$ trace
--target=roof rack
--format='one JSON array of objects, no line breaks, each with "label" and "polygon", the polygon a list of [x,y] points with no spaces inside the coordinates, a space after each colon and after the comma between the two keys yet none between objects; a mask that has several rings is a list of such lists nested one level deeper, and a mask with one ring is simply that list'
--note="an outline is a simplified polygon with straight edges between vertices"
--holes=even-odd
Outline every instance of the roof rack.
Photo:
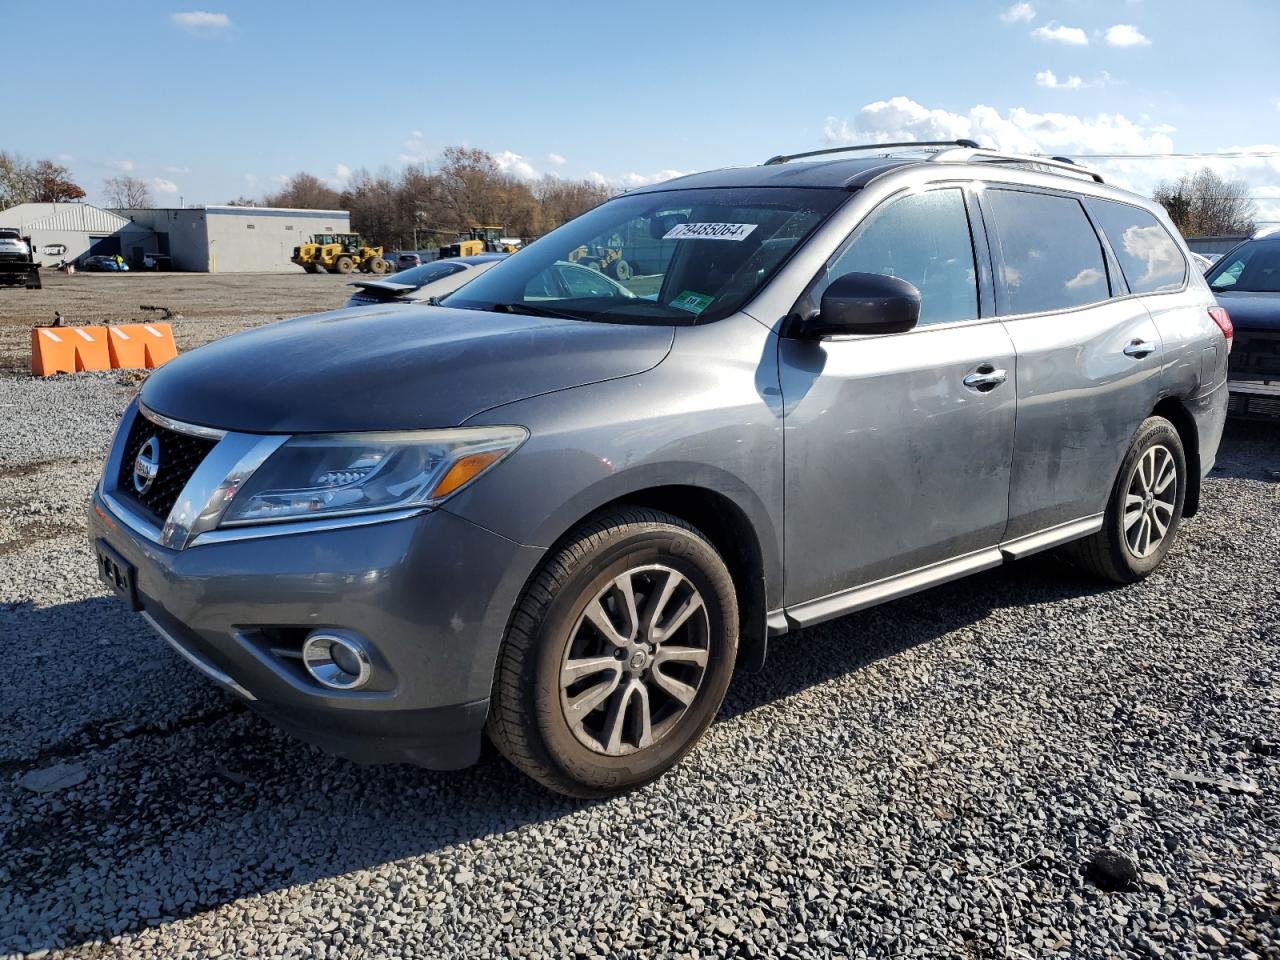
[{"label": "roof rack", "polygon": [[898,149],[939,148],[958,148],[980,149],[979,144],[966,138],[952,141],[923,141],[880,143],[842,146],[787,155],[778,155],[767,159],[763,165],[776,165],[803,158],[857,151],[876,151]]},{"label": "roof rack", "polygon": [[929,162],[948,163],[984,162],[1026,166],[1036,168],[1049,168],[1047,172],[1056,173],[1060,172],[1101,183],[1106,183],[1102,175],[1090,168],[1080,165],[1065,157],[1047,157],[1034,155],[1010,153],[970,146],[966,144],[959,148],[940,151],[929,158]]}]

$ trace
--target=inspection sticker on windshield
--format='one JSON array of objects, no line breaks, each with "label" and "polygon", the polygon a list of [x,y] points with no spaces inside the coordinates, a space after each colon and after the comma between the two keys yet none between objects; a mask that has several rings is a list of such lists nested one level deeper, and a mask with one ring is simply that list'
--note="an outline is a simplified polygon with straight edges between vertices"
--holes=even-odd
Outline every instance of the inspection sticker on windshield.
[{"label": "inspection sticker on windshield", "polygon": [[757,224],[723,223],[682,223],[673,227],[663,236],[663,240],[694,239],[706,239],[740,241],[744,239],[756,228]]},{"label": "inspection sticker on windshield", "polygon": [[713,301],[714,297],[700,294],[690,291],[684,291],[671,302],[671,306],[690,312],[697,315],[704,311]]}]

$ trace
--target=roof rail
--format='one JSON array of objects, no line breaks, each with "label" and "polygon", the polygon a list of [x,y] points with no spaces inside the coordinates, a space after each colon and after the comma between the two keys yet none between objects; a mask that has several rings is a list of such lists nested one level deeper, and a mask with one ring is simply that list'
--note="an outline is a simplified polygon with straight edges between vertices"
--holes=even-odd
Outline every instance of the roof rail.
[{"label": "roof rail", "polygon": [[967,147],[941,151],[929,158],[929,162],[948,163],[980,162],[999,163],[1045,168],[1049,168],[1048,172],[1069,174],[1100,183],[1106,183],[1102,175],[1090,168],[1078,164],[1064,157],[1048,157],[1026,154],[1007,153],[999,151],[980,148],[971,148]]},{"label": "roof rail", "polygon": [[872,151],[896,149],[935,148],[952,148],[956,147],[974,149],[980,149],[979,145],[972,140],[960,139],[952,141],[923,141],[880,143],[842,146],[788,155],[780,155],[774,156],[765,161],[764,165],[776,165],[803,158],[855,151]]}]

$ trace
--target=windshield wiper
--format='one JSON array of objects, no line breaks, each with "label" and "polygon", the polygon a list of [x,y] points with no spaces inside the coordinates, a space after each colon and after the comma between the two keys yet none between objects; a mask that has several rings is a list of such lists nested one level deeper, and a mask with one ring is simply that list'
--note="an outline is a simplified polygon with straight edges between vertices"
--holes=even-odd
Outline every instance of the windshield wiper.
[{"label": "windshield wiper", "polygon": [[563,310],[553,310],[521,302],[519,303],[496,303],[490,308],[493,312],[521,314],[559,319],[584,319],[581,315],[576,314]]}]

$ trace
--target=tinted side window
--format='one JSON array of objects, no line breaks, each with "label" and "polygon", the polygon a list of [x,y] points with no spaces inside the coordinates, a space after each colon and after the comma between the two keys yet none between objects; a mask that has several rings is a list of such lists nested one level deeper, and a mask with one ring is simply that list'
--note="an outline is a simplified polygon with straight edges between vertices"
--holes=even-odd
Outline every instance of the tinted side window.
[{"label": "tinted side window", "polygon": [[1089,200],[1089,209],[1110,243],[1132,293],[1150,293],[1179,289],[1185,280],[1186,264],[1181,251],[1165,229],[1151,213],[1143,209],[1114,201]]},{"label": "tinted side window", "polygon": [[851,244],[828,269],[826,283],[853,271],[889,275],[911,282],[921,291],[921,325],[972,319],[978,317],[977,288],[972,240],[963,194],[960,189],[943,189],[902,197],[875,211],[856,233]]},{"label": "tinted side window", "polygon": [[1073,198],[992,188],[984,194],[984,209],[989,209],[994,223],[997,243],[1003,255],[999,285],[1003,296],[999,307],[1001,314],[1019,314],[1064,309],[1105,300],[1109,297],[1108,279],[1101,244],[1079,201]]}]

